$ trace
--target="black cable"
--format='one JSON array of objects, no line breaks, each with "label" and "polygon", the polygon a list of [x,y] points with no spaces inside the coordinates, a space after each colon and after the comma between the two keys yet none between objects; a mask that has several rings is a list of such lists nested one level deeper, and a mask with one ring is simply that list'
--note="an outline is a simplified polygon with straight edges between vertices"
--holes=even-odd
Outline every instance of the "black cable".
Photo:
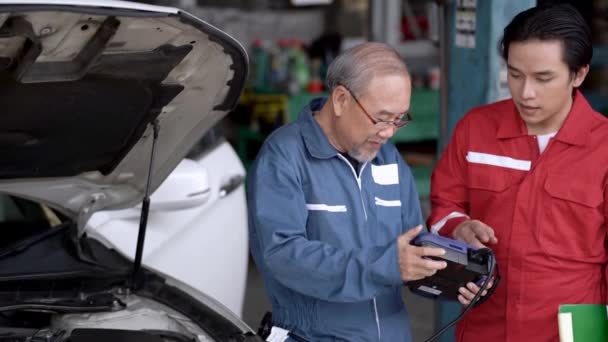
[{"label": "black cable", "polygon": [[[500,278],[498,270],[498,266],[495,260],[495,257],[491,249],[485,248],[477,250],[479,251],[477,252],[489,254],[491,260],[490,269],[489,273],[479,291],[475,295],[471,301],[461,313],[453,320],[443,327],[429,338],[424,341],[427,342],[431,342],[435,340],[444,333],[461,319],[463,318],[466,313],[476,305],[481,295],[486,289],[490,282],[493,278],[494,270],[496,270],[497,275],[495,284],[493,284],[493,290],[498,286],[498,282]],[[486,297],[489,296],[493,293],[487,293]]]}]

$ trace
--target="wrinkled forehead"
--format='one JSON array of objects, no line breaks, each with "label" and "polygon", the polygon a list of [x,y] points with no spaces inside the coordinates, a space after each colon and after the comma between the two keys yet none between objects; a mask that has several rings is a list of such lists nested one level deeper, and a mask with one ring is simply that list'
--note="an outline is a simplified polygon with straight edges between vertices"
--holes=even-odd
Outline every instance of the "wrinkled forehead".
[{"label": "wrinkled forehead", "polygon": [[409,111],[411,94],[411,81],[409,75],[405,74],[399,75],[384,75],[379,77],[375,77],[370,81],[363,97],[371,106],[375,113],[379,113],[399,115]]},{"label": "wrinkled forehead", "polygon": [[363,91],[360,97],[381,97],[391,90],[396,90],[404,92],[409,92],[411,89],[411,79],[409,73],[392,73],[388,74],[376,74],[371,77],[363,88]]}]

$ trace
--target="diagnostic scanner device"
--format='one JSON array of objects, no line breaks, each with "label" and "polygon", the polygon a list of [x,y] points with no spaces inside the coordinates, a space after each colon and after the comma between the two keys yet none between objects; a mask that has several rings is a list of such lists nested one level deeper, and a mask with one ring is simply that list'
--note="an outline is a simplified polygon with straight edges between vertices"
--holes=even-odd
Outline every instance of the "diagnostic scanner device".
[{"label": "diagnostic scanner device", "polygon": [[485,248],[477,249],[461,241],[451,239],[431,233],[420,233],[411,243],[416,246],[427,247],[436,247],[444,249],[446,253],[442,256],[428,258],[447,262],[447,268],[438,271],[432,276],[418,280],[407,282],[408,287],[414,292],[426,297],[458,300],[459,287],[465,287],[468,282],[476,283],[481,288],[492,275],[494,279],[493,287],[489,290],[487,295],[479,298],[473,305],[479,305],[491,295],[498,285],[499,277],[492,274],[497,265],[492,250]]}]

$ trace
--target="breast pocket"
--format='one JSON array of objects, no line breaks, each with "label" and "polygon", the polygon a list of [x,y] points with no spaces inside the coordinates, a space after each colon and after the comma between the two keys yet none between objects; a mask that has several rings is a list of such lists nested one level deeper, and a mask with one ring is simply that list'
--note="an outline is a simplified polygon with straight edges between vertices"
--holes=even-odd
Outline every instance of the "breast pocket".
[{"label": "breast pocket", "polygon": [[397,208],[395,207],[401,208],[402,204],[401,200],[397,199],[398,200],[386,200],[379,197],[375,196],[374,200],[376,206],[384,207]]},{"label": "breast pocket", "polygon": [[493,216],[492,214],[497,212],[503,212],[508,209],[509,200],[510,194],[509,190],[512,183],[511,171],[496,166],[469,164],[467,184],[468,192],[469,214],[472,218],[488,221]]},{"label": "breast pocket", "polygon": [[[382,244],[393,239],[404,229],[408,228],[403,225],[407,223],[402,222],[402,210],[411,210],[407,203],[402,203],[401,198],[401,189],[399,184],[387,185],[383,185],[375,184],[374,192],[369,198],[370,205],[377,218],[377,223],[380,229],[376,229],[370,238],[375,239],[374,243]],[[371,220],[373,215],[369,215]]]},{"label": "breast pocket", "polygon": [[544,183],[544,190],[546,194],[546,202],[541,204],[540,213],[539,242],[546,253],[555,255],[581,257],[599,256],[604,253],[605,225],[602,205],[604,201],[602,187],[599,181],[594,183],[593,179],[560,174],[549,174]]}]

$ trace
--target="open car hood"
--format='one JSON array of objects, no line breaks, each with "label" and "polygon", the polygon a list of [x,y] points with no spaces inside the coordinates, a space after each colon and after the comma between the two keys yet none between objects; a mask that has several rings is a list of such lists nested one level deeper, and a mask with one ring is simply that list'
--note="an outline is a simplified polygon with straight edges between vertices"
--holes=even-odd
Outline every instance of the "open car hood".
[{"label": "open car hood", "polygon": [[130,207],[143,199],[149,172],[155,123],[158,131],[150,177],[150,193],[158,187],[200,137],[234,107],[245,84],[248,63],[245,51],[235,40],[208,24],[179,9],[118,1],[22,1],[0,2],[0,109],[0,191],[45,203],[76,220],[81,228],[96,210]]}]

